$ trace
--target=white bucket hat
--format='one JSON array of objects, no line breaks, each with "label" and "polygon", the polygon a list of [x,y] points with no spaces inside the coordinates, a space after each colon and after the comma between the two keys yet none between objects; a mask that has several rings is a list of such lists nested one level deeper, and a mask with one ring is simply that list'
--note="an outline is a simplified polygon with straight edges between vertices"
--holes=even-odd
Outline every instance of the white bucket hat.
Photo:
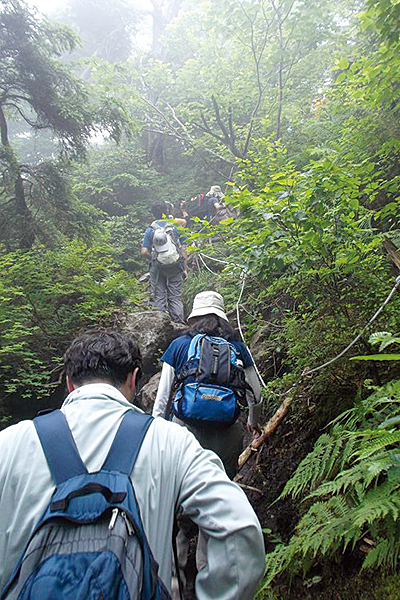
[{"label": "white bucket hat", "polygon": [[224,301],[221,295],[214,291],[205,291],[196,295],[193,302],[193,307],[188,319],[189,320],[194,317],[210,314],[215,314],[227,321],[229,321],[225,313],[224,305]]},{"label": "white bucket hat", "polygon": [[216,185],[211,187],[209,191],[206,195],[208,197],[223,197],[223,194],[220,186]]}]

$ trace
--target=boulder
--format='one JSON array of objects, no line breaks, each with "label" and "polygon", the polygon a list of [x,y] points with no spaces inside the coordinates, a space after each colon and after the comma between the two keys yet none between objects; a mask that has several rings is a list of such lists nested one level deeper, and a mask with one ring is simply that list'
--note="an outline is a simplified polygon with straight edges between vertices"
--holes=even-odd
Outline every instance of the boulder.
[{"label": "boulder", "polygon": [[142,353],[143,373],[142,382],[146,383],[161,367],[159,359],[172,340],[182,335],[187,328],[186,325],[171,322],[169,315],[161,311],[144,311],[136,313],[129,313],[125,318],[122,324],[122,328],[125,333],[133,335],[137,338]]},{"label": "boulder", "polygon": [[140,406],[146,413],[150,414],[152,411],[161,375],[161,372],[159,372],[154,375],[151,378],[140,390],[139,398]]}]

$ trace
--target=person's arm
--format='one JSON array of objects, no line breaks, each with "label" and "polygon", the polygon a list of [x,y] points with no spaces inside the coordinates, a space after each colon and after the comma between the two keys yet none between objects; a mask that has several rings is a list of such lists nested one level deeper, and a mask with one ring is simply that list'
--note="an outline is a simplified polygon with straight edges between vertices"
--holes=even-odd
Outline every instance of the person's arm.
[{"label": "person's arm", "polygon": [[210,451],[204,450],[190,434],[181,432],[185,439],[179,462],[178,473],[184,474],[180,481],[180,490],[178,500],[178,514],[184,514],[195,522],[206,540],[205,551],[205,565],[199,572],[196,578],[196,599],[201,600],[252,600],[262,576],[265,564],[265,553],[262,533],[259,521],[245,495],[238,485],[229,480],[218,457]]},{"label": "person's arm", "polygon": [[183,266],[183,276],[185,280],[187,279],[188,275],[188,267],[187,256],[186,247],[184,246],[182,246],[182,250]]},{"label": "person's arm", "polygon": [[154,234],[154,230],[151,226],[149,227],[148,227],[144,235],[140,251],[142,256],[150,260],[151,260],[151,253],[152,243]]},{"label": "person's arm", "polygon": [[186,219],[184,218],[174,217],[174,222],[175,222],[177,226],[186,227],[187,223]]},{"label": "person's arm", "polygon": [[146,258],[150,260],[151,260],[151,254],[148,248],[147,248],[143,246],[141,248],[141,255]]},{"label": "person's arm", "polygon": [[168,404],[175,374],[175,369],[167,363],[163,361],[163,365],[159,384],[152,413],[153,417],[162,416],[160,417],[166,418],[166,411]]},{"label": "person's arm", "polygon": [[247,428],[251,434],[256,435],[260,433],[260,423],[262,402],[261,397],[261,388],[258,376],[254,366],[253,365],[245,368],[246,381],[251,388],[252,394],[250,390],[246,395],[247,402],[249,407],[249,412],[247,424]]}]

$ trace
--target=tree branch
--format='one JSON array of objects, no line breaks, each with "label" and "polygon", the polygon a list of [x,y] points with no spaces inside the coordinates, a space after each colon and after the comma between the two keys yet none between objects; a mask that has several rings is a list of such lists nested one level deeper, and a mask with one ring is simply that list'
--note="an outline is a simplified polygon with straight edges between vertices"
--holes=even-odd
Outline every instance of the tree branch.
[{"label": "tree branch", "polygon": [[252,441],[250,445],[240,454],[238,461],[239,469],[245,464],[252,454],[256,452],[275,431],[287,414],[293,400],[293,396],[285,398],[279,408],[263,428],[260,436]]}]

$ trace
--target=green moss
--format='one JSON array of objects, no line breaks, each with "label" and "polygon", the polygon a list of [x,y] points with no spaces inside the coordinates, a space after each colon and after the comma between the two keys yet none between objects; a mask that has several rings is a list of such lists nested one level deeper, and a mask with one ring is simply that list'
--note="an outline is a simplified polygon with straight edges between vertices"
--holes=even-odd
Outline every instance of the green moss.
[{"label": "green moss", "polygon": [[376,588],[376,595],[375,597],[381,600],[400,600],[399,574],[392,574],[382,578],[382,584]]}]

